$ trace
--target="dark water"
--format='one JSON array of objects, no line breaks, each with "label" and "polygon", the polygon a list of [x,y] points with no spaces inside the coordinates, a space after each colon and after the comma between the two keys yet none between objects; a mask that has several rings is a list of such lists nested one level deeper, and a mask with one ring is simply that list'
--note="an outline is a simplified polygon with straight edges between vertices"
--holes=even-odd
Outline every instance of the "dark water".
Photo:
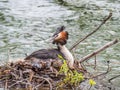
[{"label": "dark water", "polygon": [[[53,45],[48,42],[49,38],[53,33],[56,29],[58,27],[62,25],[65,25],[67,30],[70,34],[69,40],[67,46],[70,48],[74,42],[78,40],[78,38],[82,38],[96,28],[101,22],[101,21],[104,17],[109,15],[109,12],[112,12],[113,14],[112,18],[105,24],[102,27],[102,28],[93,35],[81,43],[78,47],[75,52],[76,58],[79,59],[81,58],[107,43],[117,38],[120,40],[120,1],[118,0],[74,0],[74,2],[71,0],[18,0],[0,0],[0,58],[1,62],[9,61],[7,60],[9,59],[24,58],[26,53],[30,54],[32,52],[39,49],[44,48],[49,48],[54,47]],[[96,74],[99,71],[103,72],[105,71],[107,66],[106,61],[110,61],[111,72],[106,76],[107,79],[120,74],[120,43],[117,44],[107,49],[101,53],[97,55],[97,70],[95,71],[92,69],[90,70],[95,72]],[[116,87],[117,87],[116,90],[119,89],[120,82],[120,78],[116,78],[113,82]],[[93,63],[94,58],[90,59],[90,63]],[[59,1],[66,1],[64,2],[57,2]]]}]

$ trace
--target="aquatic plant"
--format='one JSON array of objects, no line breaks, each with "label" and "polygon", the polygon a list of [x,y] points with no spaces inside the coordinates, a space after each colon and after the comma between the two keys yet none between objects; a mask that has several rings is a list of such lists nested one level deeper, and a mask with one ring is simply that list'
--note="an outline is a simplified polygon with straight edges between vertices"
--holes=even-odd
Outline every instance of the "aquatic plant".
[{"label": "aquatic plant", "polygon": [[81,82],[84,80],[84,77],[82,73],[80,73],[76,70],[70,70],[66,60],[61,56],[59,54],[58,56],[62,61],[63,59],[63,63],[61,67],[60,68],[59,74],[65,74],[65,78],[64,76],[63,80],[61,80],[61,82],[57,85],[61,86],[66,85],[78,86],[80,83]]}]

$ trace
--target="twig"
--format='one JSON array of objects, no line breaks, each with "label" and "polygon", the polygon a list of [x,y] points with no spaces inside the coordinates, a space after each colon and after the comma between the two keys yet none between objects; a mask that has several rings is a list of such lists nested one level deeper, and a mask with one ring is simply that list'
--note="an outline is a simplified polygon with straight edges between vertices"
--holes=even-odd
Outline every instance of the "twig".
[{"label": "twig", "polygon": [[99,26],[93,31],[84,37],[85,38],[79,39],[75,44],[74,43],[70,49],[70,51],[74,49],[78,44],[86,39],[97,31],[98,31],[101,26],[106,23],[106,21],[110,19],[112,15],[112,13],[109,13],[109,16],[103,20]]},{"label": "twig", "polygon": [[111,83],[112,80],[117,78],[120,77],[120,75],[116,75],[118,76],[115,76],[109,79],[108,81]]},{"label": "twig", "polygon": [[52,84],[50,81],[50,78],[46,78],[37,76],[32,76],[36,78],[42,79],[48,82],[49,86],[49,90],[52,90],[53,89]]},{"label": "twig", "polygon": [[15,77],[15,79],[21,78],[13,72],[11,72],[11,75]]},{"label": "twig", "polygon": [[41,83],[34,87],[34,89],[38,90],[36,89],[41,86],[41,85],[45,83],[45,81],[44,79]]},{"label": "twig", "polygon": [[5,88],[5,90],[7,90],[8,86],[8,81],[6,77]]},{"label": "twig", "polygon": [[11,88],[16,85],[22,83],[20,84],[28,85],[29,85],[29,86],[33,84],[29,83],[30,82],[26,79],[23,79],[19,80],[19,81],[15,79],[15,80],[12,81],[16,82],[12,84],[7,87]]},{"label": "twig", "polygon": [[21,82],[23,82],[23,80],[17,81],[16,79],[16,82],[10,85],[9,88],[10,88],[17,84]]},{"label": "twig", "polygon": [[95,64],[94,68],[95,70],[97,65],[96,58],[96,54],[95,56],[95,60],[94,64]]},{"label": "twig", "polygon": [[107,48],[117,43],[119,41],[116,39],[106,44],[102,47],[90,54],[89,54],[81,59],[80,62],[80,63],[83,62],[96,55]]},{"label": "twig", "polygon": [[109,62],[107,62],[108,67],[106,71],[107,72],[102,73],[98,75],[93,76],[90,78],[96,78],[103,75],[107,74],[110,70]]},{"label": "twig", "polygon": [[31,82],[33,78],[34,74],[34,72],[32,71],[30,72],[29,73],[29,81]]},{"label": "twig", "polygon": [[93,85],[89,85],[91,86],[87,89],[90,90],[92,86]]}]

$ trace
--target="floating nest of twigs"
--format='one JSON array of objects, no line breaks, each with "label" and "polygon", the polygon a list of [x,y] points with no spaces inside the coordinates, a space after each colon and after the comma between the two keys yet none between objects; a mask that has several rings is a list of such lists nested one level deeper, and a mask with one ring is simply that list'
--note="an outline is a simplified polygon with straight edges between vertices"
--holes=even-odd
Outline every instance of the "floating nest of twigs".
[{"label": "floating nest of twigs", "polygon": [[[27,88],[27,90],[40,90],[40,88],[46,88],[46,87],[51,90],[58,88],[70,88],[71,86],[75,86],[79,84],[82,80],[83,77],[81,73],[82,73],[86,72],[78,67],[78,63],[76,61],[75,66],[76,68],[73,70],[69,69],[69,67],[67,67],[67,63],[65,61],[62,65],[58,65],[58,67],[52,65],[48,67],[45,62],[41,62],[41,64],[44,66],[40,68],[33,66],[32,63],[31,63],[27,61],[21,61],[14,63],[10,63],[0,67],[0,87],[3,88],[8,89],[12,89],[19,88],[17,89],[25,88],[23,89]],[[79,75],[80,72],[81,77],[81,81],[74,82],[74,79],[70,84],[69,80],[75,76],[73,75]],[[51,62],[54,63],[56,64],[56,62]]]}]

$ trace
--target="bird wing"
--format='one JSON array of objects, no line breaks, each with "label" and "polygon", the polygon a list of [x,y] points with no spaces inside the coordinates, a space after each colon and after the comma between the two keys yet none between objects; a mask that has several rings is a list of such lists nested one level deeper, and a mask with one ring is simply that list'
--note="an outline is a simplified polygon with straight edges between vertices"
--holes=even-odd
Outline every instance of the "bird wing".
[{"label": "bird wing", "polygon": [[34,57],[34,58],[41,59],[58,59],[58,55],[64,56],[63,55],[58,49],[42,49],[34,52],[30,55],[25,58],[25,60],[27,60]]}]

